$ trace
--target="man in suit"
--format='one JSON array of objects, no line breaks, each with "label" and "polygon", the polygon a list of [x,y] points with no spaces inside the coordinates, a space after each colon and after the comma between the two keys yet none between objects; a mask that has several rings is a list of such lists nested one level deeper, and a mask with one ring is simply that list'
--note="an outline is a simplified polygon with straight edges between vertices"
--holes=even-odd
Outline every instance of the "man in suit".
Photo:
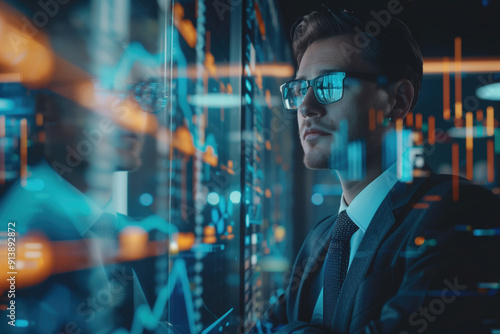
[{"label": "man in suit", "polygon": [[[304,241],[287,281],[286,291],[268,312],[269,319],[278,325],[280,333],[489,333],[491,328],[500,328],[500,312],[498,286],[500,275],[499,200],[490,192],[463,179],[433,174],[404,183],[398,176],[399,163],[394,160],[387,164],[383,152],[384,138],[402,124],[402,120],[416,106],[423,70],[421,50],[406,26],[391,15],[399,12],[396,5],[375,14],[352,13],[340,10],[331,11],[326,9],[308,14],[299,21],[293,32],[293,46],[298,65],[296,79],[281,86],[284,108],[296,112],[305,165],[311,169],[333,169],[337,172],[343,191],[339,212],[317,223]],[[365,148],[366,173],[363,178],[353,177],[349,170],[347,146],[355,141]],[[370,113],[374,110],[382,112],[385,122],[370,123]]]}]

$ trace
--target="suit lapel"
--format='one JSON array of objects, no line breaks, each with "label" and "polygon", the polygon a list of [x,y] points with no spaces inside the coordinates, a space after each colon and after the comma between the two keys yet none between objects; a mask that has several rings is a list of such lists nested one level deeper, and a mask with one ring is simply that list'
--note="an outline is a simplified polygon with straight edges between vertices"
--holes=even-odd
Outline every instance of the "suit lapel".
[{"label": "suit lapel", "polygon": [[[294,310],[294,319],[309,321],[312,315],[311,310],[306,307],[308,306],[314,308],[314,305],[310,305],[308,300],[312,281],[321,270],[328,248],[333,223],[325,223],[323,228],[317,230],[311,241],[314,245],[309,245],[314,250],[308,254],[307,261],[303,269],[303,279],[301,279],[298,287]],[[298,271],[294,275],[299,275],[302,268],[300,268],[306,259],[301,259],[301,261],[297,262],[298,266],[294,271]],[[335,216],[328,221],[336,220]]]},{"label": "suit lapel", "polygon": [[408,185],[399,181],[391,190],[379,207],[371,221],[369,226],[357,250],[342,287],[333,321],[333,332],[348,333],[355,297],[359,285],[364,277],[381,242],[384,238],[395,222],[393,211],[407,203],[425,179],[416,179],[412,184]]}]

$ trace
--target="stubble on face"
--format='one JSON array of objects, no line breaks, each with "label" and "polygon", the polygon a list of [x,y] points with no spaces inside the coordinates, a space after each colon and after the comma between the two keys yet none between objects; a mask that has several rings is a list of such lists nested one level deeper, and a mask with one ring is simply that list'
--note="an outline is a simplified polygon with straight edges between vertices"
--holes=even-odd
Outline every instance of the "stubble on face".
[{"label": "stubble on face", "polygon": [[[370,154],[378,154],[381,149],[381,136],[369,131],[369,108],[383,109],[387,106],[380,102],[386,97],[381,95],[383,91],[372,82],[361,80],[353,81],[357,84],[344,88],[344,96],[340,101],[325,105],[318,102],[310,88],[303,103],[304,110],[309,110],[305,117],[300,111],[301,107],[297,113],[300,140],[304,151],[303,162],[308,169],[332,169],[332,153],[347,152],[347,147],[335,147],[335,137],[339,135],[339,127],[342,120],[346,121],[348,126],[347,133],[347,141],[358,140],[366,140],[366,147]],[[319,40],[310,45],[303,56],[296,78],[311,79],[317,76],[324,70],[334,70],[363,73],[376,73],[377,69],[369,64],[359,55],[346,56],[344,51],[347,44],[353,45],[353,35],[341,35]],[[330,136],[323,136],[309,140],[304,139],[304,128],[317,127],[328,132]],[[338,145],[344,145],[343,141],[339,141]]]}]

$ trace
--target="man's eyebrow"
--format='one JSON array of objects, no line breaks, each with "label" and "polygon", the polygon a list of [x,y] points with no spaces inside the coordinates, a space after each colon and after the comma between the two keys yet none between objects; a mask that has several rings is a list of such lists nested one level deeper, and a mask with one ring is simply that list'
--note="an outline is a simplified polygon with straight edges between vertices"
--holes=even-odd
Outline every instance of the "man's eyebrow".
[{"label": "man's eyebrow", "polygon": [[[318,72],[318,74],[314,77],[316,77],[323,74],[331,72],[347,72],[347,71],[336,68],[327,68],[329,69],[324,69]],[[305,80],[303,76],[298,76],[297,78],[296,76],[294,80]]]}]

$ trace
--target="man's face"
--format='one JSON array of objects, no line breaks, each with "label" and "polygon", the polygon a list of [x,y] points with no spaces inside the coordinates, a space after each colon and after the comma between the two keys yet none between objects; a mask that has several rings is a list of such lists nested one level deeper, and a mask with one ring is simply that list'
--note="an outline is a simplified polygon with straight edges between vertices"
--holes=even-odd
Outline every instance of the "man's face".
[{"label": "man's face", "polygon": [[[383,111],[386,116],[391,108],[388,92],[373,82],[365,80],[346,77],[344,83],[344,92],[341,100],[330,104],[321,104],[316,98],[312,88],[309,88],[303,102],[298,108],[297,115],[300,139],[304,152],[304,164],[311,169],[329,169],[332,152],[332,146],[335,142],[334,136],[338,132],[341,121],[347,121],[349,141],[360,139],[365,139],[367,155],[380,154],[381,148],[382,131],[378,130],[369,132],[369,114],[370,108]],[[296,78],[300,79],[309,80],[314,78],[326,71],[339,71],[363,73],[377,73],[377,68],[369,64],[360,56],[356,53],[351,53],[345,50],[354,50],[353,35],[342,35],[316,41],[308,47],[301,61]]]}]

